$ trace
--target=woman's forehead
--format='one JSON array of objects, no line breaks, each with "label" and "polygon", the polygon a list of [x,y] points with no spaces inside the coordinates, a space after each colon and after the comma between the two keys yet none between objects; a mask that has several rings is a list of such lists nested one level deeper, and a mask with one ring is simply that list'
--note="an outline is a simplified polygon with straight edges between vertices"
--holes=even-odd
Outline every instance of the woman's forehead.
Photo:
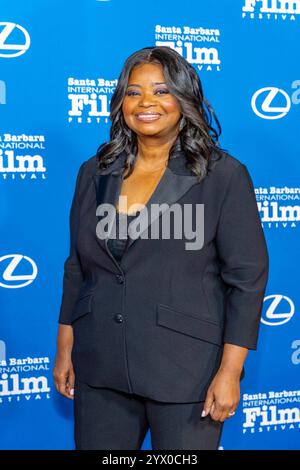
[{"label": "woman's forehead", "polygon": [[144,63],[133,67],[130,73],[130,78],[134,78],[133,77],[139,75],[145,75],[145,76],[149,75],[150,72],[151,74],[152,75],[156,75],[161,77],[165,76],[163,74],[163,69],[161,65],[159,64],[148,63]]}]

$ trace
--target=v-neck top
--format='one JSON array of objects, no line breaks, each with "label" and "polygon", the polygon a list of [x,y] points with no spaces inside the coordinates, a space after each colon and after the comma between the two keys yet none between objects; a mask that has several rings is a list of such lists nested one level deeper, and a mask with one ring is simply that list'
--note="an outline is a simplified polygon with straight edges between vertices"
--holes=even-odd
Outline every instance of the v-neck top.
[{"label": "v-neck top", "polygon": [[[110,251],[119,263],[120,262],[126,249],[128,241],[128,227],[131,221],[140,214],[139,210],[134,214],[129,214],[116,210],[116,238],[109,238],[107,244]],[[160,177],[152,192],[147,201],[146,205],[151,201],[165,175],[167,168],[164,168],[164,171]],[[122,232],[122,238],[120,235]]]},{"label": "v-neck top", "polygon": [[110,251],[119,263],[120,262],[126,249],[128,241],[128,227],[130,223],[140,212],[138,211],[134,214],[128,214],[116,211],[116,238],[109,238],[107,244]]}]

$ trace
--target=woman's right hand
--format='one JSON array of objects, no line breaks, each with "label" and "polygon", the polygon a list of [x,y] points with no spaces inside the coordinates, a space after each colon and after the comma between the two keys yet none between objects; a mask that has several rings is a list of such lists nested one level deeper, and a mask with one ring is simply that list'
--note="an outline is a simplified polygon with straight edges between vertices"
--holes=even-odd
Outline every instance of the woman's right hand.
[{"label": "woman's right hand", "polygon": [[53,375],[54,381],[57,391],[67,398],[72,399],[74,398],[74,388],[75,376],[73,367],[71,359],[71,355],[73,344],[73,330],[70,325],[66,325],[60,324],[57,339],[57,349],[54,367],[53,370]]}]

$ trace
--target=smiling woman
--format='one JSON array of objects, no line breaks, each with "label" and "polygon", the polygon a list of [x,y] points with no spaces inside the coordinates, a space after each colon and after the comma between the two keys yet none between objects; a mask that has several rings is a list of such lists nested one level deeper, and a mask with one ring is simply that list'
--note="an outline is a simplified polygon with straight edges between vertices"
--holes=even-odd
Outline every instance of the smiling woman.
[{"label": "smiling woman", "polygon": [[[134,166],[134,170],[123,183],[120,194],[120,211],[127,212],[129,205],[132,213],[132,205],[145,204],[153,193],[162,177],[166,168],[168,156],[167,147],[164,151],[164,146],[175,140],[180,130],[181,108],[177,99],[169,91],[164,76],[161,64],[143,63],[134,67],[130,74],[122,106],[123,117],[128,128],[134,132],[139,141],[139,154]],[[153,156],[149,159],[150,153],[142,150],[147,143],[146,138],[160,142],[160,155]]]},{"label": "smiling woman", "polygon": [[[71,240],[70,254],[64,265],[64,289],[59,318],[58,344],[54,375],[57,390],[68,398],[74,398],[75,438],[76,449],[140,449],[146,433],[150,427],[152,449],[217,449],[224,421],[234,415],[240,396],[240,382],[248,349],[256,349],[259,322],[268,272],[268,257],[251,178],[244,164],[220,149],[218,139],[221,130],[214,112],[204,97],[200,80],[194,68],[174,50],[161,46],[144,48],[134,53],[126,60],[111,100],[111,119],[110,140],[99,147],[97,154],[82,164],[79,171],[70,216]],[[96,220],[111,210],[112,221],[121,224],[120,236],[112,229],[102,237],[96,231],[103,220]],[[191,241],[187,227],[193,227],[196,220],[196,239],[202,233],[200,246],[185,242]],[[121,213],[130,213],[137,237],[131,233]],[[199,205],[204,207],[204,217],[197,218]],[[134,209],[140,211],[136,220]],[[151,217],[143,217],[149,211]]]},{"label": "smiling woman", "polygon": [[[110,134],[110,141],[100,145],[97,152],[100,171],[110,165],[118,156],[122,150],[126,151],[127,157],[124,173],[124,179],[130,176],[135,166],[143,162],[145,169],[167,160],[184,148],[187,156],[187,163],[200,182],[206,175],[208,171],[208,164],[213,150],[220,150],[218,139],[221,133],[221,127],[212,107],[204,96],[201,82],[194,68],[179,54],[168,47],[161,46],[150,48],[144,48],[132,54],[126,60],[110,103],[110,118],[112,122]],[[148,151],[143,151],[143,143],[148,136],[151,142],[147,141]],[[149,153],[149,143],[152,150],[152,159]],[[158,144],[160,151],[153,151]]]}]

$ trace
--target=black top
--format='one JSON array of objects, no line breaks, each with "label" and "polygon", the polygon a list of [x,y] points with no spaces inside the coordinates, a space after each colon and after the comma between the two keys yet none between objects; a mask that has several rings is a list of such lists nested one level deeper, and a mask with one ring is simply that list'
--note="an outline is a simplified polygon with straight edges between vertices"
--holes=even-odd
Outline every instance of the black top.
[{"label": "black top", "polygon": [[139,210],[136,214],[128,214],[116,212],[116,238],[108,238],[108,247],[113,256],[120,262],[125,251],[127,245],[128,239],[128,229],[129,223],[139,214]]}]

